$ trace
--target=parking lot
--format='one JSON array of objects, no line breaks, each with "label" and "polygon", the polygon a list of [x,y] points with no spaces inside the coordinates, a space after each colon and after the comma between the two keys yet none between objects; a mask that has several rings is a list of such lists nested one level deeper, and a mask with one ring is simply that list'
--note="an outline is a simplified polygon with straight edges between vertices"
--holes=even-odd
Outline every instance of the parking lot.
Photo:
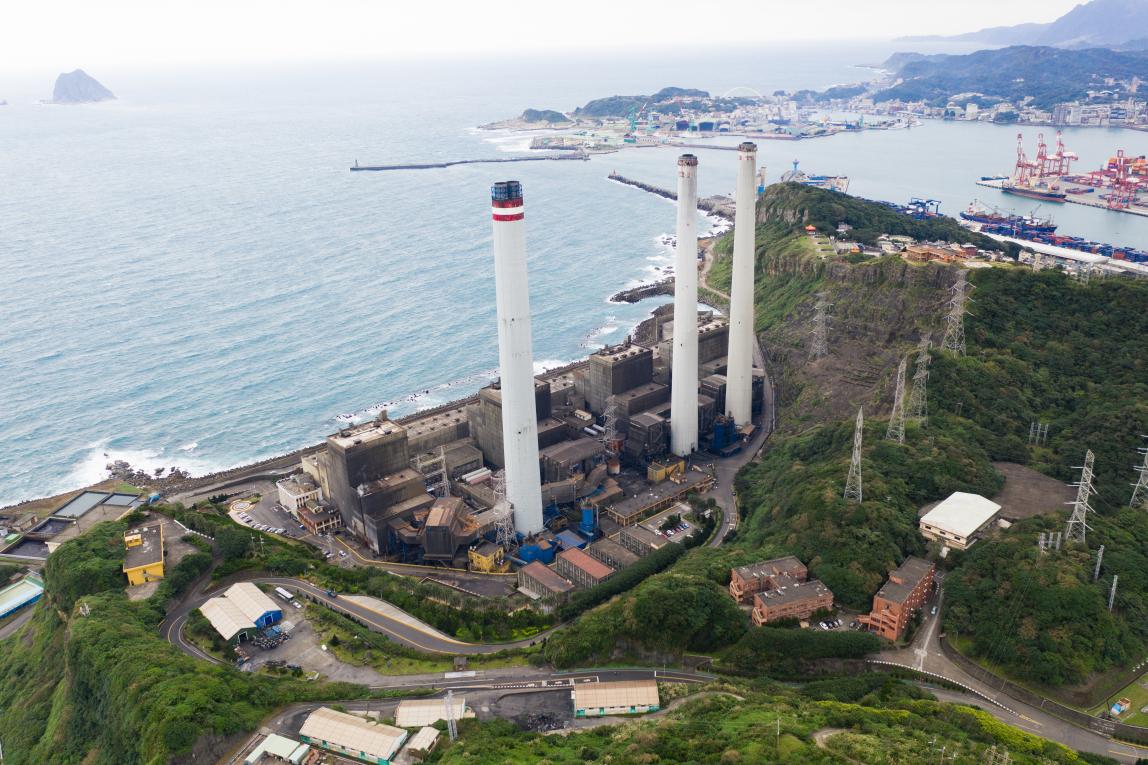
[{"label": "parking lot", "polygon": [[[639,524],[654,533],[676,542],[682,542],[693,533],[697,531],[697,527],[691,522],[685,519],[692,509],[687,503],[679,503],[643,521]],[[678,516],[681,520],[675,527],[663,531],[662,527],[672,515]]]}]

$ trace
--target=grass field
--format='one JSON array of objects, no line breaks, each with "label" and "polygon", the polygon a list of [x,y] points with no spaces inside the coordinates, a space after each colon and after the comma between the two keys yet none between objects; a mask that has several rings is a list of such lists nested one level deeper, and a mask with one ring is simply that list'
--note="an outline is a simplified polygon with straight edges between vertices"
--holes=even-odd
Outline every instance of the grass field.
[{"label": "grass field", "polygon": [[1105,708],[1110,708],[1113,703],[1122,698],[1128,697],[1132,702],[1131,710],[1121,715],[1118,719],[1122,722],[1129,724],[1148,727],[1148,713],[1140,711],[1148,707],[1148,673],[1145,673],[1127,686],[1109,697],[1104,705],[1099,706],[1091,711],[1098,713]]}]

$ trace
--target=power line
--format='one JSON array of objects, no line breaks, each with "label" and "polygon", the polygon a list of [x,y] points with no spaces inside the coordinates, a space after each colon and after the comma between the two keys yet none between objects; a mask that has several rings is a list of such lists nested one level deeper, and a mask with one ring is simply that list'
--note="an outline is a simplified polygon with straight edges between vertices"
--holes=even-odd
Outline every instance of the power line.
[{"label": "power line", "polygon": [[861,452],[863,436],[863,407],[859,407],[855,425],[851,463],[844,493],[844,500],[853,500],[859,503],[863,501],[861,469]]}]

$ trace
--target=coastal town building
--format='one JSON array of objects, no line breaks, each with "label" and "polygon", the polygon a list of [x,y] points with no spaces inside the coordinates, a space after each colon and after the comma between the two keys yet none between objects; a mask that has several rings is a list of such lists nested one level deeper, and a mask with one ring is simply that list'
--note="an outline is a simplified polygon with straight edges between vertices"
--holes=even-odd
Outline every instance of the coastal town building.
[{"label": "coastal town building", "polygon": [[963,492],[955,492],[920,518],[919,527],[922,535],[931,540],[936,540],[953,549],[964,550],[971,546],[999,515],[1001,509],[1000,505],[980,495]]},{"label": "coastal town building", "polygon": [[921,609],[932,593],[935,567],[931,562],[911,555],[895,570],[891,572],[888,579],[875,596],[870,614],[858,616],[858,622],[866,629],[894,642],[901,638],[914,613]]},{"label": "coastal town building", "polygon": [[538,561],[534,561],[518,569],[518,585],[520,590],[531,597],[539,600],[541,605],[551,607],[565,599],[575,588],[574,584],[561,576],[554,570]]},{"label": "coastal town building", "polygon": [[753,596],[758,593],[777,589],[795,583],[805,582],[808,575],[807,567],[793,555],[770,560],[731,569],[729,591],[732,598],[739,603],[749,603],[753,601]]},{"label": "coastal town building", "polygon": [[293,513],[306,506],[309,500],[317,502],[322,501],[322,491],[317,482],[309,475],[305,473],[300,473],[280,480],[276,482],[279,504]]},{"label": "coastal town building", "polygon": [[572,692],[573,705],[576,718],[645,713],[657,711],[660,707],[660,701],[656,679],[606,682],[576,683]]},{"label": "coastal town building", "polygon": [[834,595],[821,581],[813,580],[806,582],[795,582],[772,589],[755,593],[753,597],[754,606],[751,615],[753,623],[757,626],[781,620],[806,620],[819,611],[832,609]]},{"label": "coastal town building", "polygon": [[302,741],[338,754],[375,765],[389,765],[402,746],[408,735],[406,731],[400,728],[370,721],[361,717],[325,707],[321,707],[310,714],[302,725],[299,735]]},{"label": "coastal town building", "polygon": [[129,584],[134,586],[164,578],[164,552],[163,523],[157,522],[128,530],[124,535],[125,557],[122,569],[127,577]]},{"label": "coastal town building", "polygon": [[616,572],[613,568],[591,557],[583,550],[575,548],[566,550],[558,554],[555,566],[558,573],[572,582],[578,587],[589,588],[607,580]]}]

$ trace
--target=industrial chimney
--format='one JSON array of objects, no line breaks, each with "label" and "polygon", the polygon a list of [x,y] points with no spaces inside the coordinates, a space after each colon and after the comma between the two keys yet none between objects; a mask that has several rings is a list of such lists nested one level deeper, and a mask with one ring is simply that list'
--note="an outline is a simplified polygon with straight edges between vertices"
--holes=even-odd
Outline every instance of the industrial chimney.
[{"label": "industrial chimney", "polygon": [[754,186],[757,146],[751,142],[743,142],[738,148],[735,219],[728,343],[726,403],[726,413],[739,426],[750,424],[752,416],[752,355],[754,331],[754,276],[756,209],[756,195]]},{"label": "industrial chimney", "polygon": [[671,407],[671,451],[678,456],[687,457],[698,448],[698,274],[697,261],[698,247],[696,226],[697,212],[697,157],[691,154],[682,154],[678,161],[677,238],[675,256],[675,275]]},{"label": "industrial chimney", "polygon": [[533,369],[531,324],[523,225],[524,209],[521,185],[517,180],[495,183],[491,190],[501,386],[501,408],[507,500],[512,504],[514,524],[517,531],[527,536],[544,530],[539,465],[537,422]]}]

